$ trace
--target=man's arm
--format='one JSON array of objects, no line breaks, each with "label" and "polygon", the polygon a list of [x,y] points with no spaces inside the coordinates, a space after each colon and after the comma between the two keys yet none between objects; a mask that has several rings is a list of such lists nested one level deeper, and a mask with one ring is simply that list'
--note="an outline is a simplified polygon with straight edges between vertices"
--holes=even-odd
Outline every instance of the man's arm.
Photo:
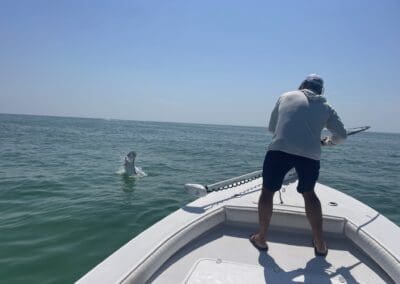
[{"label": "man's arm", "polygon": [[326,137],[320,142],[324,145],[335,145],[343,142],[347,137],[347,133],[342,122],[340,118],[336,112],[332,107],[331,109],[331,114],[327,122],[326,127],[332,134],[331,136],[327,137]]},{"label": "man's arm", "polygon": [[268,128],[270,132],[274,133],[275,131],[278,118],[278,114],[279,110],[280,98],[275,105],[275,106],[271,114],[269,122],[269,126]]}]

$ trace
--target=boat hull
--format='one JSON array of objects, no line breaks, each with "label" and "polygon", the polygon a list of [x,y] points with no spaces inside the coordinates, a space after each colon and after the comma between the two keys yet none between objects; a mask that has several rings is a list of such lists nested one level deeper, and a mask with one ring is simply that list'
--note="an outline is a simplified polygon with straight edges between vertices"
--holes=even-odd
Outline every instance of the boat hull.
[{"label": "boat hull", "polygon": [[[194,275],[196,266],[201,269],[210,264],[206,261],[198,263],[201,259],[215,259],[206,254],[199,254],[199,259],[191,259],[189,263],[175,261],[171,263],[172,259],[197,243],[203,243],[204,237],[220,228],[235,228],[237,244],[242,252],[236,256],[229,257],[232,247],[220,242],[221,260],[226,262],[227,271],[238,265],[257,265],[259,270],[249,266],[251,271],[265,270],[259,259],[258,251],[248,242],[248,233],[255,230],[258,222],[257,203],[262,181],[258,178],[245,184],[212,193],[198,199],[166,217],[143,232],[114,253],[80,279],[76,283],[142,283],[151,282],[160,283],[165,275],[164,281],[190,283],[190,275]],[[321,184],[317,184],[316,189],[323,207],[324,231],[329,241],[330,250],[327,260],[339,267],[340,259],[344,255],[348,255],[349,268],[353,263],[360,263],[348,272],[358,282],[368,282],[374,278],[378,283],[393,282],[400,277],[400,228],[368,206],[345,194]],[[285,186],[282,195],[283,204],[276,193],[274,204],[274,210],[270,229],[273,234],[296,236],[299,241],[298,245],[291,245],[284,242],[272,241],[268,255],[274,259],[279,259],[284,270],[305,269],[305,265],[314,258],[311,243],[311,232],[304,210],[303,200],[296,190],[296,181]],[[293,267],[285,267],[285,255],[291,251],[297,251],[300,255],[292,257],[301,260]],[[181,274],[167,273],[166,264],[171,271],[179,271]],[[326,277],[326,275],[315,273],[315,277]],[[253,257],[253,261],[241,261]],[[331,248],[331,243],[346,245],[336,245]],[[207,248],[207,242],[200,247]],[[282,248],[275,251],[273,247]],[[281,283],[270,280],[271,283]]]}]

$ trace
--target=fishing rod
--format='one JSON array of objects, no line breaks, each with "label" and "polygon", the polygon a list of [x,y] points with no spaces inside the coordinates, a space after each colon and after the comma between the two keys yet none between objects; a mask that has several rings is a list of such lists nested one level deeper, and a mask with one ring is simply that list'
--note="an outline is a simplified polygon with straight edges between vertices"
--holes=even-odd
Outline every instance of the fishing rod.
[{"label": "fishing rod", "polygon": [[[224,190],[242,185],[262,177],[262,170],[256,171],[232,178],[208,185],[194,184],[184,184],[184,190],[188,193],[197,197],[201,197],[205,196],[209,193],[216,191]],[[297,180],[297,175],[296,171],[292,168],[284,177],[283,186],[293,182]],[[346,129],[347,137],[370,129],[370,126],[364,126],[360,127]],[[330,140],[327,136],[321,139],[321,145],[325,146],[330,145],[336,145],[328,141]]]}]

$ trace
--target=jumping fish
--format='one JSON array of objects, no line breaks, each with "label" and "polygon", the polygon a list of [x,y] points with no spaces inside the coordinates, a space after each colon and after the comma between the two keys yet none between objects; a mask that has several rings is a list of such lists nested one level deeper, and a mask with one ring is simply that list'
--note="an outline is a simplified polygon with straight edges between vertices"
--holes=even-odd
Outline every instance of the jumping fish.
[{"label": "jumping fish", "polygon": [[135,159],[137,155],[135,151],[130,151],[125,158],[124,166],[125,170],[125,174],[129,175],[130,176],[138,174],[135,166]]}]

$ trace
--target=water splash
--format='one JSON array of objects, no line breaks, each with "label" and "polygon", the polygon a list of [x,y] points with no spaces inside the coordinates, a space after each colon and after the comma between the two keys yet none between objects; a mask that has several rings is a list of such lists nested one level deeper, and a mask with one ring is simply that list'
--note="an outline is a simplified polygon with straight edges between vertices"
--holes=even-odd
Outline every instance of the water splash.
[{"label": "water splash", "polygon": [[136,174],[128,176],[123,166],[122,166],[117,170],[116,174],[120,175],[121,176],[127,176],[130,178],[141,178],[147,176],[147,173],[143,171],[141,167],[136,167],[135,165]]}]

